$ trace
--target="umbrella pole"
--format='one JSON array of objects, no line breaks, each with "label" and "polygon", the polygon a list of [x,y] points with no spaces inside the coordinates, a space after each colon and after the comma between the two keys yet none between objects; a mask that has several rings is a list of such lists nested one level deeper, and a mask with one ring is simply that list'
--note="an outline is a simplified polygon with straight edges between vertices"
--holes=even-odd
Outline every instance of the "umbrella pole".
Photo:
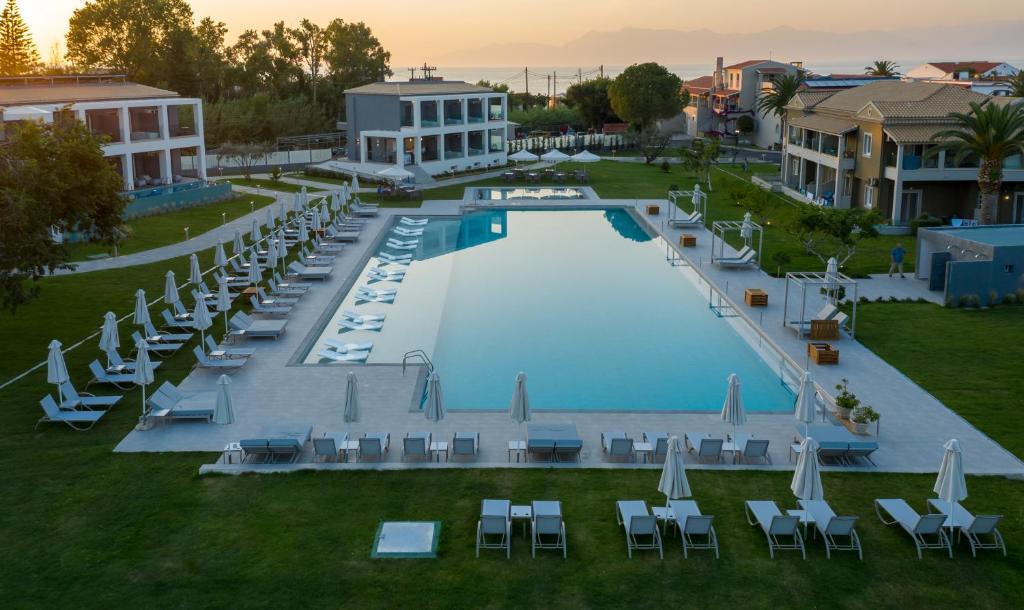
[{"label": "umbrella pole", "polygon": [[146,389],[145,384],[141,384],[142,392],[142,404],[141,409],[140,424],[145,424],[146,408]]}]

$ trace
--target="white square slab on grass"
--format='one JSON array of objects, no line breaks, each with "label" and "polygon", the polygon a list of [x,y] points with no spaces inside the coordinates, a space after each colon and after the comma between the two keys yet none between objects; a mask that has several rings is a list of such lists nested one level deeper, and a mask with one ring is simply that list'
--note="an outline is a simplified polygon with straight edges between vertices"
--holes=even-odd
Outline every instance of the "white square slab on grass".
[{"label": "white square slab on grass", "polygon": [[441,525],[440,521],[401,521],[397,522],[382,522],[378,529],[371,554],[371,558],[435,558]]}]

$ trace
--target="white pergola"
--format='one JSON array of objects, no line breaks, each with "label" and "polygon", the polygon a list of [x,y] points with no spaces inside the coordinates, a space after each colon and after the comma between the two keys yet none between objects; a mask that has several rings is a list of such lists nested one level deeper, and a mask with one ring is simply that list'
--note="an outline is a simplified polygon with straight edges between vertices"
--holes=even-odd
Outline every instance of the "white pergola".
[{"label": "white pergola", "polygon": [[[855,336],[856,317],[858,297],[857,281],[839,272],[825,272],[787,272],[784,297],[783,326],[795,326],[800,330],[809,323],[806,309],[808,293],[808,288],[818,289],[819,294],[823,291],[833,293],[841,288],[847,289],[852,288],[853,295],[852,299],[853,307],[849,330],[851,338]],[[799,317],[791,319],[788,313],[789,292],[791,283],[799,289]]]},{"label": "white pergola", "polygon": [[691,215],[700,213],[705,220],[707,216],[707,193],[699,189],[699,185],[694,190],[684,191],[673,190],[668,192],[668,197],[670,201],[668,224],[671,226],[679,219],[683,211],[677,204],[680,199],[684,199],[690,202],[693,207]]},{"label": "white pergola", "polygon": [[725,255],[724,250],[726,243],[725,237],[729,233],[742,233],[746,230],[750,230],[750,237],[744,236],[744,240],[747,246],[753,241],[753,233],[757,232],[758,243],[753,262],[760,266],[762,254],[764,229],[758,223],[751,221],[729,221],[719,220],[712,223],[711,263],[721,260],[727,260],[733,258]]}]

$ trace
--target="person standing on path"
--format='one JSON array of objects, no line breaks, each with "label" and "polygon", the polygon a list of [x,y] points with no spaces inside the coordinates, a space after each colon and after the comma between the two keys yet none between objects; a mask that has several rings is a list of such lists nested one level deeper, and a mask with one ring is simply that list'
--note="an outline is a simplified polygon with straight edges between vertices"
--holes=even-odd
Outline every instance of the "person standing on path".
[{"label": "person standing on path", "polygon": [[898,270],[900,278],[905,278],[904,273],[903,266],[905,255],[905,249],[903,248],[901,243],[897,243],[891,251],[891,264],[889,270],[889,277],[892,277],[894,271]]}]

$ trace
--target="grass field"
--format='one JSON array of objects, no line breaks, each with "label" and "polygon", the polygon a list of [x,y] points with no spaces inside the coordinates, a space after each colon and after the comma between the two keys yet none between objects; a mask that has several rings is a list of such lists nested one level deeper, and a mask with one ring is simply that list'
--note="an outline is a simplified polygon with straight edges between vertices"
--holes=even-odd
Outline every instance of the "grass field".
[{"label": "grass field", "polygon": [[[185,239],[184,227],[189,227],[191,237],[197,236],[221,225],[224,220],[229,221],[249,213],[251,209],[251,201],[259,209],[273,202],[273,197],[244,194],[225,201],[187,208],[175,212],[138,218],[127,222],[131,236],[118,245],[118,255],[128,254],[165,246]],[[113,255],[113,246],[99,243],[78,243],[69,245],[70,261],[82,261],[91,256],[104,254]]]},{"label": "grass field", "polygon": [[[692,189],[697,176],[674,164],[667,173],[655,165],[612,161],[601,161],[584,166],[590,176],[590,186],[603,198],[643,199],[648,198],[664,199],[671,184],[685,190]],[[769,273],[777,273],[777,266],[770,258],[777,252],[785,252],[792,261],[782,267],[782,272],[795,271],[824,270],[824,263],[807,253],[788,230],[799,205],[809,205],[775,194],[775,204],[768,213],[769,223],[765,231],[762,267]],[[776,166],[752,165],[749,172],[744,173],[739,166],[722,165],[723,171],[715,171],[712,182],[713,188],[708,197],[708,211],[706,218],[708,225],[715,220],[741,220],[746,210],[730,200],[727,193],[730,187],[744,181],[748,182],[752,174],[777,171]],[[907,271],[912,271],[915,246],[914,240],[906,237],[882,236],[865,242],[843,269],[848,275],[857,276],[888,271],[890,251],[899,241],[906,249]],[[508,184],[496,179],[489,179],[453,186],[430,189],[425,192],[425,199],[461,199],[465,188],[482,185]],[[733,246],[740,243],[739,235],[731,235]],[[571,162],[559,166],[568,169],[575,166]],[[527,183],[507,183],[516,186],[525,186]]]}]

